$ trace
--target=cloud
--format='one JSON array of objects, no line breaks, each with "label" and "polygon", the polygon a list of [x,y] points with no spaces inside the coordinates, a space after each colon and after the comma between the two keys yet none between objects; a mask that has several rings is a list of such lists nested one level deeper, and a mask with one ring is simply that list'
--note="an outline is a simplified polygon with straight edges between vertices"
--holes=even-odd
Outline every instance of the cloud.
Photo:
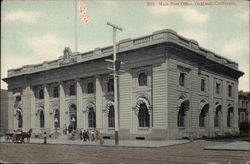
[{"label": "cloud", "polygon": [[239,16],[242,20],[247,21],[249,20],[250,15],[248,10],[244,10],[246,11],[241,11],[243,12],[239,13]]},{"label": "cloud", "polygon": [[35,62],[31,64],[40,63],[44,61],[47,61],[56,59],[60,56],[61,56],[63,52],[63,48],[65,47],[64,39],[60,38],[53,34],[48,34],[44,35],[31,37],[27,39],[27,44],[29,48],[33,53],[32,57],[33,56],[34,56],[36,61]]},{"label": "cloud", "polygon": [[154,6],[156,7],[148,7],[148,10],[153,14],[161,15],[176,14],[180,15],[181,19],[183,19],[185,21],[194,23],[198,24],[202,24],[206,23],[209,17],[209,14],[200,12],[200,11],[191,7],[186,8],[186,7],[179,8],[179,7],[160,6],[159,6]]},{"label": "cloud", "polygon": [[40,16],[41,18],[42,14],[40,12],[26,11],[22,10],[18,10],[16,11],[12,11],[4,13],[3,17],[3,21],[6,22],[11,22],[20,21],[24,23],[36,23],[38,20]]},{"label": "cloud", "polygon": [[202,47],[206,45],[206,44],[209,39],[209,35],[204,31],[203,31],[196,29],[191,29],[187,30],[183,30],[177,33],[184,37],[188,39],[192,39],[198,41],[199,45],[203,46]]},{"label": "cloud", "polygon": [[248,54],[249,50],[249,37],[247,36],[242,36],[238,37],[235,37],[234,40],[228,41],[223,45],[222,46],[220,50],[221,53],[227,55],[228,55],[234,58],[235,57],[240,56],[238,55]]},{"label": "cloud", "polygon": [[230,59],[239,63],[239,70],[243,71],[245,74],[239,80],[239,89],[243,89],[244,90],[249,91],[249,50],[249,37],[245,36],[238,36],[240,37],[235,37],[234,40],[228,41],[219,49],[220,54]]},{"label": "cloud", "polygon": [[239,83],[239,90],[249,91],[249,65],[244,65],[246,66],[241,66],[245,68],[246,69],[244,69],[240,67],[239,69],[245,73],[241,78],[240,76]]}]

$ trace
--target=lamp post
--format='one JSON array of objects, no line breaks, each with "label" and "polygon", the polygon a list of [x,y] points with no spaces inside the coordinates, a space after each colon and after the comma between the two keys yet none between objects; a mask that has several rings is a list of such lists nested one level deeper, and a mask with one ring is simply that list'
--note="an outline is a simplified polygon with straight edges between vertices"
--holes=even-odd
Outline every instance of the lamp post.
[{"label": "lamp post", "polygon": [[116,70],[116,31],[117,29],[121,31],[122,31],[122,28],[119,27],[110,23],[111,22],[107,22],[107,25],[111,26],[113,29],[113,61],[110,61],[113,63],[113,67],[112,71],[113,69],[114,86],[114,102],[115,118],[115,144],[118,145],[119,143],[118,125],[118,96],[117,83],[118,79],[117,72],[119,70]]},{"label": "lamp post", "polygon": [[57,138],[57,129],[58,125],[57,127],[58,121],[58,119],[56,117],[54,120],[56,130],[55,133],[55,138]]}]

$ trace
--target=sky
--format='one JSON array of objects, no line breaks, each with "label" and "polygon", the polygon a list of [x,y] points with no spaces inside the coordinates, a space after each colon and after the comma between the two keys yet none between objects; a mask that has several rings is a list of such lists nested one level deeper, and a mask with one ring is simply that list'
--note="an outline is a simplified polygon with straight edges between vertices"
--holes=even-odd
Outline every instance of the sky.
[{"label": "sky", "polygon": [[[134,38],[146,35],[152,34],[152,32],[164,29],[171,29],[184,37],[198,41],[200,46],[205,48],[217,54],[239,63],[239,69],[245,73],[239,80],[239,90],[249,91],[249,2],[245,1],[234,1],[226,0],[219,4],[214,1],[206,0],[198,2],[211,2],[213,5],[205,6],[196,5],[195,1],[187,0],[181,1],[177,0],[173,1],[169,1],[127,0],[85,0],[87,7],[87,14],[90,19],[89,23],[83,22],[77,14],[77,23],[75,23],[75,0],[39,0],[35,1],[27,0],[2,0],[1,9],[1,78],[7,77],[7,70],[24,66],[30,64],[36,64],[56,59],[63,55],[63,51],[65,47],[70,47],[73,52],[76,51],[75,46],[75,28],[78,32],[77,38],[78,52],[84,52],[92,50],[98,47],[103,47],[112,45],[112,28],[106,24],[108,21],[123,28],[123,32],[117,32],[117,40],[122,40],[128,38]],[[7,89],[7,84],[1,80],[1,89]],[[160,3],[170,4],[161,7]]]}]

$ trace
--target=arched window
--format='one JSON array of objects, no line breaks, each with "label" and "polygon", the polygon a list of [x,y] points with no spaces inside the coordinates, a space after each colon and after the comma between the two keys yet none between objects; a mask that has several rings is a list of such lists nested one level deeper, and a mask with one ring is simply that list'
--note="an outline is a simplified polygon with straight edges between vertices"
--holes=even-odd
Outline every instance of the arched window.
[{"label": "arched window", "polygon": [[140,73],[138,77],[139,86],[147,86],[147,75],[144,73]]},{"label": "arched window", "polygon": [[44,91],[45,90],[41,89],[39,91],[39,99],[44,99]]},{"label": "arched window", "polygon": [[216,110],[214,121],[214,125],[215,127],[219,127],[219,111]]},{"label": "arched window", "polygon": [[200,103],[200,107],[201,111],[199,117],[199,127],[205,127],[207,123],[206,120],[207,115],[209,108],[209,103],[208,103],[204,100],[203,99]]},{"label": "arched window", "polygon": [[233,109],[231,108],[228,109],[227,118],[227,127],[231,127],[233,123]]},{"label": "arched window", "polygon": [[44,128],[44,112],[42,111],[40,111],[40,128]]},{"label": "arched window", "polygon": [[54,120],[54,126],[55,128],[59,128],[60,126],[60,112],[57,108],[55,111]]},{"label": "arched window", "polygon": [[58,87],[54,87],[53,90],[53,97],[55,98],[59,97],[59,92]]},{"label": "arched window", "polygon": [[148,109],[145,103],[141,103],[140,106],[138,115],[139,127],[150,127],[150,118]]},{"label": "arched window", "polygon": [[23,126],[23,121],[22,114],[19,110],[17,113],[18,117],[18,128],[22,128]]},{"label": "arched window", "polygon": [[94,93],[94,86],[93,82],[89,82],[87,88],[87,93],[90,94]]},{"label": "arched window", "polygon": [[69,109],[70,123],[72,129],[76,130],[77,126],[77,110],[75,109],[77,109],[75,104],[71,104]]},{"label": "arched window", "polygon": [[114,90],[114,79],[109,79],[108,84],[108,92],[113,92]]},{"label": "arched window", "polygon": [[96,126],[96,114],[92,106],[91,108],[90,106],[88,114],[88,126],[91,128],[95,128]]},{"label": "arched window", "polygon": [[205,117],[206,115],[203,109],[200,113],[199,120],[199,126],[201,127],[205,127]]},{"label": "arched window", "polygon": [[178,112],[178,120],[177,121],[178,127],[184,127],[185,112],[185,109],[183,105],[181,105],[181,107]]},{"label": "arched window", "polygon": [[115,118],[114,120],[115,116],[114,114],[115,114],[114,110],[114,106],[112,104],[109,108],[108,119],[108,127],[115,127]]},{"label": "arched window", "polygon": [[222,118],[221,107],[222,106],[217,103],[216,104],[217,105],[214,118],[214,127],[220,127],[222,122],[221,116]]},{"label": "arched window", "polygon": [[75,85],[70,85],[70,96],[72,96],[76,95],[75,89]]}]

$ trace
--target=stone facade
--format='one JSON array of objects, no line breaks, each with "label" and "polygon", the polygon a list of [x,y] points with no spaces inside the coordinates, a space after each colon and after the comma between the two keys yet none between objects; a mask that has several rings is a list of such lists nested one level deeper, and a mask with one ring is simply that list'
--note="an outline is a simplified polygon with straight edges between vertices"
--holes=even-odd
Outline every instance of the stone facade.
[{"label": "stone facade", "polygon": [[[201,47],[194,40],[190,40],[178,35],[175,31],[168,29],[154,32],[150,35],[134,39],[121,40],[117,45],[118,54],[117,59],[126,63],[120,67],[126,72],[119,73],[118,85],[119,135],[120,139],[146,139],[161,140],[188,137],[197,137],[221,135],[229,133],[235,134],[239,132],[238,123],[238,78],[244,74],[238,70],[238,64]],[[57,130],[61,131],[66,126],[70,125],[74,129],[98,129],[106,137],[113,137],[114,133],[113,86],[113,79],[110,75],[111,71],[106,68],[111,65],[104,59],[112,59],[113,47],[96,48],[92,51],[84,53],[72,53],[68,47],[64,51],[64,55],[57,60],[35,65],[26,65],[21,68],[9,70],[8,77],[4,79],[8,84],[9,98],[9,129],[21,128],[25,130],[31,128],[38,133],[46,130],[51,133]]]}]

